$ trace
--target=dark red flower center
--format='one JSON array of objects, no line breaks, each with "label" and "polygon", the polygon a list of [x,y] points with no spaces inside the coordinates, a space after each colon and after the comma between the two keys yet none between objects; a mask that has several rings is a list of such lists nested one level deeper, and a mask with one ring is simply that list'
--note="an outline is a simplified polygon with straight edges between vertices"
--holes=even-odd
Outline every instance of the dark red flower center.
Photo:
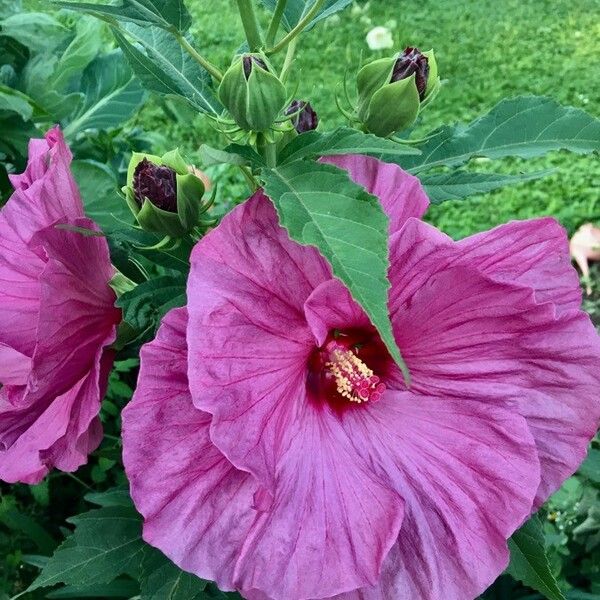
[{"label": "dark red flower center", "polygon": [[319,403],[325,401],[335,408],[340,410],[352,406],[357,406],[368,402],[373,403],[378,401],[387,388],[383,379],[389,368],[389,355],[375,331],[359,330],[336,330],[331,333],[323,346],[315,350],[310,360],[308,384],[309,396]]}]

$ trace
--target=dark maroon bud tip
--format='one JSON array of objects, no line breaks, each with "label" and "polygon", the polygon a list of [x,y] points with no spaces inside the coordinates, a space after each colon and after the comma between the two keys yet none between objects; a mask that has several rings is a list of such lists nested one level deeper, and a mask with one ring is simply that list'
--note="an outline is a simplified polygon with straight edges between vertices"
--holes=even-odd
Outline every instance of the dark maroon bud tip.
[{"label": "dark maroon bud tip", "polygon": [[404,51],[398,58],[395,63],[390,83],[405,79],[415,73],[415,81],[420,99],[423,100],[427,84],[429,69],[428,58],[420,52],[417,48],[411,47],[407,47]]},{"label": "dark maroon bud tip", "polygon": [[285,114],[288,115],[296,114],[292,118],[292,122],[296,130],[299,134],[313,130],[317,128],[319,121],[318,116],[308,101],[294,100],[286,110]]},{"label": "dark maroon bud tip", "polygon": [[244,55],[242,59],[245,78],[248,80],[250,76],[252,69],[254,63],[264,70],[268,72],[268,68],[265,62],[259,57],[251,55]]},{"label": "dark maroon bud tip", "polygon": [[134,196],[137,203],[141,206],[146,198],[158,208],[170,212],[177,213],[177,193],[176,172],[172,169],[168,167],[154,164],[145,157],[135,168],[133,179]]}]

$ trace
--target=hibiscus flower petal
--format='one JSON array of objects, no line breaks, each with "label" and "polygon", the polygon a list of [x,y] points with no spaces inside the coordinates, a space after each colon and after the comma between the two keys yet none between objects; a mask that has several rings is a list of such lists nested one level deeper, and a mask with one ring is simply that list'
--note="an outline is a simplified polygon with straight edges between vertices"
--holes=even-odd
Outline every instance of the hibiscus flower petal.
[{"label": "hibiscus flower petal", "polygon": [[55,465],[65,471],[74,471],[87,461],[88,454],[97,448],[101,440],[101,430],[96,418],[100,409],[100,404],[105,388],[112,357],[102,359],[99,353],[95,364],[87,374],[64,393],[54,398],[46,405],[15,407],[4,407],[0,401],[0,479],[10,483],[21,482],[31,484],[38,483]]},{"label": "hibiscus flower petal", "polygon": [[[588,444],[598,427],[600,419],[600,340],[587,315],[579,310],[564,310],[559,314],[553,302],[537,303],[538,294],[533,288],[493,281],[488,276],[466,267],[446,267],[456,263],[454,247],[448,245],[449,259],[444,259],[445,242],[436,246],[435,261],[422,249],[435,245],[435,240],[409,246],[416,236],[410,236],[404,249],[399,235],[391,274],[392,284],[398,292],[394,298],[393,322],[398,342],[412,375],[413,389],[440,396],[469,398],[512,404],[527,420],[536,441],[542,465],[542,480],[536,501],[538,506],[573,473],[584,458]],[[420,235],[426,240],[428,228],[419,226]],[[407,276],[404,267],[419,275]]]},{"label": "hibiscus flower petal", "polygon": [[404,171],[397,165],[383,162],[371,157],[359,155],[338,155],[324,157],[319,160],[323,162],[334,165],[347,171],[352,180],[363,187],[370,193],[379,198],[383,208],[390,220],[390,233],[397,232],[410,217],[421,218],[425,213],[429,205],[429,200],[422,187],[418,178]]},{"label": "hibiscus flower petal", "polygon": [[374,586],[364,588],[357,594],[340,595],[340,599],[382,600],[389,598],[405,598],[462,600],[475,597],[486,589],[507,565],[509,557],[506,540],[529,515],[540,478],[540,471],[535,445],[524,418],[510,408],[466,399],[450,399],[409,392],[391,391],[365,411],[356,411],[345,425],[349,435],[357,442],[368,438],[369,444],[364,447],[375,470],[384,472],[405,501],[405,515],[397,542],[386,559],[379,582]]},{"label": "hibiscus flower petal", "polygon": [[201,577],[213,580],[224,590],[234,590],[233,578],[235,565],[256,512],[251,508],[257,485],[252,476],[235,468],[212,443],[209,436],[211,416],[193,406],[187,379],[186,309],[174,309],[164,318],[155,339],[142,348],[139,382],[133,398],[123,411],[123,457],[133,500],[145,519],[143,537],[149,543],[159,548],[180,567]]},{"label": "hibiscus flower petal", "polygon": [[346,286],[340,281],[336,279],[331,279],[319,285],[306,300],[304,308],[306,319],[313,333],[317,346],[324,345],[328,335],[332,330],[337,329],[367,327],[371,324],[365,313],[352,297]]},{"label": "hibiscus flower petal", "polygon": [[23,385],[27,382],[27,378],[31,367],[31,359],[8,345],[0,343],[0,382],[4,385]]},{"label": "hibiscus flower petal", "polygon": [[384,560],[397,537],[402,520],[404,503],[401,497],[389,484],[386,476],[374,474],[369,456],[362,456],[354,445],[371,446],[371,439],[356,440],[348,435],[343,417],[322,406],[320,410],[306,401],[301,411],[286,425],[285,447],[277,458],[277,477],[274,497],[267,510],[259,514],[247,537],[244,554],[236,565],[236,582],[239,590],[262,590],[271,598],[294,598],[298,600],[325,597],[376,583]]},{"label": "hibiscus flower petal", "polygon": [[318,284],[331,278],[330,269],[314,248],[303,247],[290,240],[286,231],[279,226],[274,208],[265,196],[259,193],[225,217],[220,225],[197,244],[191,256],[191,272],[188,282],[188,334],[190,387],[195,406],[213,415],[211,435],[214,443],[238,468],[252,472],[265,486],[272,488],[275,476],[275,457],[281,442],[282,430],[287,422],[293,421],[305,398],[305,367],[315,341],[304,317],[304,303]]},{"label": "hibiscus flower petal", "polygon": [[[2,210],[3,215],[12,228],[15,238],[27,243],[36,232],[62,218],[76,219],[84,216],[83,206],[77,186],[70,170],[72,156],[60,129],[56,126],[47,133],[44,140],[30,140],[30,155],[27,167],[23,174],[9,176],[15,191]],[[28,218],[21,218],[25,212]]]},{"label": "hibiscus flower petal", "polygon": [[[46,228],[35,235],[30,245],[48,259],[40,277],[41,297],[37,334],[38,340],[33,358],[33,367],[28,391],[31,403],[38,397],[62,393],[64,385],[79,379],[84,375],[99,348],[111,344],[116,336],[116,325],[120,320],[121,311],[114,307],[115,294],[108,284],[114,272],[110,260],[108,246],[104,237],[84,234],[63,228],[59,225]],[[78,219],[66,226],[72,225],[97,233],[99,228],[89,219]]]},{"label": "hibiscus flower petal", "polygon": [[515,221],[467,238],[460,241],[457,246],[461,264],[469,264],[496,280],[523,285],[535,289],[537,302],[550,301],[557,305],[559,311],[580,308],[582,295],[577,273],[571,264],[567,233],[557,221],[551,218],[524,221]]}]

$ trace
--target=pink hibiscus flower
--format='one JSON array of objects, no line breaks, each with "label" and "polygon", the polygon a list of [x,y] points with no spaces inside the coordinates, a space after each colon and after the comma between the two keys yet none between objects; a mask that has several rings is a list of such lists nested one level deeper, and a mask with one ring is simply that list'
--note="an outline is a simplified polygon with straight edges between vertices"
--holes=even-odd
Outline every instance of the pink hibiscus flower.
[{"label": "pink hibiscus flower", "polygon": [[188,288],[189,306],[167,314],[156,339],[143,349],[138,390],[124,412],[124,458],[134,502],[145,518],[144,538],[183,568],[253,600],[300,600],[330,598],[341,600],[387,600],[394,598],[461,600],[475,597],[493,582],[508,563],[507,537],[580,465],[600,417],[600,342],[588,316],[581,311],[578,278],[570,265],[566,233],[551,219],[512,223],[456,243],[419,219],[429,204],[417,180],[396,167],[366,157],[348,156],[326,159],[348,171],[353,179],[379,198],[391,221],[390,313],[396,338],[413,378],[409,389],[366,316],[315,249],[291,242],[268,199],[260,192],[223,219],[223,223],[195,246]]},{"label": "pink hibiscus flower", "polygon": [[37,483],[53,467],[66,471],[75,471],[99,444],[102,432],[98,415],[112,360],[112,353],[105,348],[114,341],[121,312],[114,307],[115,295],[108,284],[114,273],[104,237],[86,235],[55,226],[62,224],[98,231],[96,225],[84,216],[83,206],[70,169],[71,155],[59,129],[55,128],[42,139],[30,140],[28,166],[23,174],[10,176],[15,191],[0,213],[0,409],[0,479],[11,482]]}]

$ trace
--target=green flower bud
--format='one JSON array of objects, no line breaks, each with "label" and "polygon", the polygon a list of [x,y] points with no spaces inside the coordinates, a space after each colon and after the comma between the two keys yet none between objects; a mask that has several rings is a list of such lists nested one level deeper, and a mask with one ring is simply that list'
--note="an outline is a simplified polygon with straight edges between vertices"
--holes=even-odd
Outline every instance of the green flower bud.
[{"label": "green flower bud", "polygon": [[396,132],[409,127],[415,122],[421,107],[432,98],[439,85],[437,66],[433,51],[421,53],[418,49],[409,47],[396,56],[374,61],[362,67],[357,76],[358,102],[357,111],[358,117],[368,131],[382,137],[386,137]]},{"label": "green flower bud", "polygon": [[174,238],[181,237],[189,233],[200,224],[201,216],[205,209],[202,200],[205,190],[203,182],[189,171],[189,167],[178,151],[174,149],[160,157],[146,154],[134,153],[130,162],[128,170],[127,184],[123,189],[128,205],[135,216],[138,223],[142,229]]},{"label": "green flower bud", "polygon": [[218,90],[219,98],[240,128],[247,131],[263,132],[269,130],[286,104],[286,90],[284,85],[274,74],[265,56],[261,54],[245,54],[236,58],[223,77]]}]

